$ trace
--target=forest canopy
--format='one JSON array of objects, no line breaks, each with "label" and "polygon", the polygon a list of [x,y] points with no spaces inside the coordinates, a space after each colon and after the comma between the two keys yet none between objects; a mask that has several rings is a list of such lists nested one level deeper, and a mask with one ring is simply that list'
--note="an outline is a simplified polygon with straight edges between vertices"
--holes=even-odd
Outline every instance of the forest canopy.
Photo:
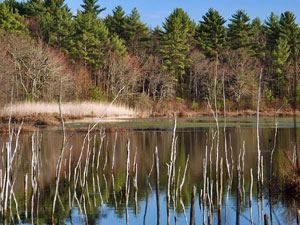
[{"label": "forest canopy", "polygon": [[277,15],[272,12],[263,22],[258,18],[250,18],[245,10],[237,10],[227,22],[218,11],[211,8],[202,17],[201,21],[193,21],[183,9],[177,8],[166,18],[161,27],[150,28],[143,22],[136,7],[127,15],[121,6],[117,6],[106,18],[101,18],[101,13],[106,9],[96,0],[84,0],[74,16],[64,0],[30,0],[23,2],[12,0],[5,0],[0,3],[0,80],[1,84],[0,101],[5,104],[10,101],[11,89],[14,93],[14,98],[18,101],[54,101],[58,99],[60,81],[63,80],[64,100],[69,101],[103,101],[112,99],[125,84],[121,100],[129,105],[143,107],[152,102],[159,102],[172,99],[176,101],[184,102],[196,109],[211,96],[215,78],[217,78],[216,94],[220,108],[222,104],[222,79],[225,87],[224,93],[231,109],[250,109],[256,106],[258,77],[262,70],[263,103],[265,106],[288,107],[295,101],[300,102],[299,63],[300,41],[300,30],[293,12],[287,11]]}]

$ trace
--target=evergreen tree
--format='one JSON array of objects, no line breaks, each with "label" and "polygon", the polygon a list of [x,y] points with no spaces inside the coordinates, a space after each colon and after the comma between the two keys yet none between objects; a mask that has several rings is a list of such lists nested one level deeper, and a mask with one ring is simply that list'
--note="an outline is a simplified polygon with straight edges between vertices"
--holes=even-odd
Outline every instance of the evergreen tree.
[{"label": "evergreen tree", "polygon": [[[214,62],[214,75],[216,79],[218,75],[219,56],[225,47],[226,40],[225,37],[225,27],[222,25],[226,22],[220,14],[211,8],[203,17],[203,21],[200,21],[195,37],[197,41],[197,44],[199,47],[210,60]],[[212,87],[209,88],[212,89]]]},{"label": "evergreen tree", "polygon": [[166,69],[172,74],[176,76],[180,76],[185,74],[185,70],[188,66],[187,52],[189,51],[190,45],[189,41],[191,36],[193,35],[194,25],[187,14],[181,9],[177,7],[171,14],[166,20],[167,21],[163,24],[164,32],[162,38],[160,51],[164,60],[164,69]]},{"label": "evergreen tree", "polygon": [[290,62],[289,57],[291,52],[287,40],[283,38],[279,38],[276,42],[276,44],[272,53],[273,64],[274,72],[273,83],[275,87],[275,96],[282,97],[283,97],[284,92],[285,94],[288,86],[287,69],[290,64]]},{"label": "evergreen tree", "polygon": [[262,24],[261,20],[258,18],[254,18],[251,24],[253,32],[253,43],[252,47],[253,55],[259,57],[261,60],[262,61],[265,54],[265,47],[266,43],[265,36],[265,28]]},{"label": "evergreen tree", "polygon": [[164,30],[165,30],[162,36],[161,47],[160,52],[163,59],[163,69],[167,70],[173,77],[174,84],[179,84],[177,91],[179,91],[179,96],[183,98],[184,82],[185,79],[183,75],[185,74],[187,69],[189,65],[188,53],[190,49],[191,38],[194,34],[195,29],[195,25],[190,19],[186,12],[179,8],[176,8],[171,14],[163,25]]},{"label": "evergreen tree", "polygon": [[126,35],[125,40],[127,44],[128,49],[134,53],[135,55],[137,51],[137,50],[143,48],[145,48],[146,43],[149,39],[149,36],[150,32],[146,25],[140,21],[140,15],[136,8],[134,8],[131,13],[128,17],[126,25]]},{"label": "evergreen tree", "polygon": [[151,47],[149,49],[150,54],[156,55],[159,54],[159,49],[161,48],[160,44],[162,43],[162,39],[163,33],[162,29],[158,26],[156,26],[154,30],[151,33],[150,39],[150,43]]},{"label": "evergreen tree", "polygon": [[276,45],[274,46],[273,55],[274,60],[274,64],[277,68],[276,72],[280,74],[282,74],[285,67],[286,67],[289,65],[290,65],[289,57],[291,52],[287,40],[283,38],[279,38],[276,42]]},{"label": "evergreen tree", "polygon": [[105,20],[105,24],[111,34],[117,34],[121,39],[125,40],[127,36],[126,31],[127,17],[126,19],[125,13],[122,7],[121,6],[117,6],[113,11],[113,15],[112,16],[110,15],[106,16]]},{"label": "evergreen tree", "polygon": [[277,41],[279,38],[280,29],[279,20],[278,16],[277,16],[272,12],[265,22],[265,27],[266,45],[268,50],[272,52],[274,47],[275,46]]},{"label": "evergreen tree", "polygon": [[47,11],[54,13],[58,11],[60,8],[64,7],[64,0],[44,0],[44,5],[47,9]]},{"label": "evergreen tree", "polygon": [[28,32],[26,28],[26,26],[24,22],[24,18],[19,14],[17,9],[14,9],[7,4],[6,1],[4,3],[0,3],[0,29],[4,30],[2,31],[7,31],[11,33],[18,33],[16,34],[22,33],[26,33]]},{"label": "evergreen tree", "polygon": [[97,18],[99,12],[93,11],[85,11],[78,11],[74,23],[74,35],[70,43],[72,47],[71,46],[70,54],[75,61],[79,61],[83,62],[86,67],[91,71],[93,80],[95,85],[98,86],[100,81],[99,72],[103,67],[105,63],[105,54],[109,47],[108,30],[101,18]]},{"label": "evergreen tree", "polygon": [[250,22],[250,18],[247,15],[244,10],[239,10],[234,14],[232,15],[232,19],[230,19],[231,23],[228,26],[228,40],[230,47],[234,50],[236,50],[242,48],[247,48],[252,47],[253,43],[253,30]]},{"label": "evergreen tree", "polygon": [[276,55],[277,49],[274,53],[274,49],[277,44],[278,44],[279,34],[280,32],[279,17],[272,12],[265,22],[265,26],[264,24],[265,29],[266,47],[266,55],[264,63],[265,67],[266,73],[265,79],[270,89],[273,93],[276,98],[278,95],[278,87],[277,82],[278,72],[276,72],[277,69],[275,65],[278,63],[274,62],[275,59],[276,61]]},{"label": "evergreen tree", "polygon": [[110,40],[111,44],[111,48],[110,50],[115,53],[118,55],[116,56],[123,57],[127,55],[127,49],[124,43],[124,40],[121,39],[117,36],[119,35],[113,34]]},{"label": "evergreen tree", "polygon": [[58,47],[65,52],[68,53],[69,47],[69,41],[72,35],[73,26],[72,19],[72,14],[69,9],[65,3],[65,0],[29,0],[26,5],[26,9],[27,15],[37,21],[37,25],[32,27],[30,25],[32,35],[38,38],[42,39],[47,43],[53,46]]},{"label": "evergreen tree", "polygon": [[83,4],[80,6],[84,9],[83,12],[85,14],[91,14],[97,16],[103,11],[107,8],[100,8],[100,6],[96,4],[99,1],[97,0],[83,0],[84,4]]},{"label": "evergreen tree", "polygon": [[25,8],[25,12],[26,16],[31,17],[35,17],[35,18],[44,14],[45,11],[44,2],[43,0],[28,0],[24,7]]},{"label": "evergreen tree", "polygon": [[73,33],[73,27],[72,14],[69,8],[64,4],[64,0],[46,0],[45,3],[46,11],[45,15],[41,16],[39,20],[41,27],[43,31],[43,40],[53,46],[56,46],[63,50],[63,51],[68,52],[70,38],[72,37]]},{"label": "evergreen tree", "polygon": [[286,12],[281,14],[281,16],[279,22],[279,31],[280,29],[279,37],[281,37],[287,40],[289,47],[290,45],[291,53],[292,53],[291,56],[293,59],[295,64],[297,61],[298,49],[300,42],[300,30],[298,26],[295,21],[296,19],[295,15],[292,13],[288,11]]},{"label": "evergreen tree", "polygon": [[53,46],[57,46],[67,53],[69,52],[69,43],[74,33],[73,25],[74,25],[70,11],[64,8],[64,9],[59,10],[56,15],[54,25],[51,30],[49,35],[49,39],[48,43]]},{"label": "evergreen tree", "polygon": [[107,49],[108,39],[108,33],[107,29],[104,24],[100,19],[94,20],[92,14],[85,14],[79,11],[75,20],[75,34],[73,38],[73,43],[72,50],[71,54],[75,57],[76,60],[83,61],[85,65],[86,65],[91,69],[95,68],[96,69],[100,69],[104,62],[104,51],[101,50]]},{"label": "evergreen tree", "polygon": [[197,29],[196,28],[195,38],[200,49],[204,51],[207,57],[211,58],[215,58],[220,52],[224,47],[225,43],[225,28],[223,25],[226,21],[223,17],[219,15],[218,11],[216,11],[211,8],[203,17],[203,21],[200,21],[200,23]]},{"label": "evergreen tree", "polygon": [[16,10],[18,10],[18,13],[22,16],[24,16],[26,11],[25,10],[25,3],[23,2],[19,2],[15,0],[4,0],[3,2],[5,3],[15,11]]}]

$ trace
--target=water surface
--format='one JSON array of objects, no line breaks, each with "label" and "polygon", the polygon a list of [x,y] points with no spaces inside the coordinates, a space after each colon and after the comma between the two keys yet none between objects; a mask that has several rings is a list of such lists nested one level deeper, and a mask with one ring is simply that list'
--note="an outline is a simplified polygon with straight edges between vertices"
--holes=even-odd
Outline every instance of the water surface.
[{"label": "water surface", "polygon": [[[160,210],[161,224],[167,224],[167,206],[166,202],[167,176],[167,165],[170,161],[173,120],[167,119],[154,119],[144,120],[136,119],[125,122],[123,121],[101,125],[110,131],[106,133],[101,145],[100,130],[89,135],[90,140],[82,147],[86,133],[78,129],[87,126],[83,124],[67,124],[67,146],[62,162],[62,170],[60,176],[59,194],[60,200],[56,202],[55,221],[64,224],[126,224],[126,200],[125,196],[127,147],[130,141],[130,168],[129,172],[130,188],[128,203],[128,224],[156,224],[157,214],[157,207],[154,168],[149,178],[149,184],[146,186],[146,178],[153,167],[153,157],[156,146],[158,150],[160,175]],[[260,146],[263,158],[263,170],[264,182],[263,191],[259,194],[256,181],[257,161],[257,135],[255,118],[230,118],[227,122],[226,136],[228,153],[228,160],[233,166],[233,179],[230,183],[226,175],[224,144],[224,123],[220,120],[219,150],[223,163],[222,205],[220,211],[217,200],[217,192],[220,193],[220,186],[217,191],[215,168],[217,139],[216,126],[212,118],[179,119],[176,132],[175,190],[181,182],[188,155],[189,157],[186,177],[181,196],[176,195],[176,209],[174,214],[173,201],[171,201],[170,216],[170,224],[175,224],[175,216],[178,224],[186,224],[190,219],[191,196],[193,184],[197,189],[195,215],[196,224],[203,224],[203,217],[208,223],[208,203],[204,212],[199,195],[203,187],[203,161],[207,150],[209,179],[213,185],[212,197],[212,224],[237,224],[238,220],[240,224],[250,224],[250,209],[249,205],[250,187],[250,171],[252,167],[254,178],[252,208],[254,224],[263,224],[263,217],[266,213],[274,224],[296,224],[297,206],[296,201],[281,194],[275,189],[269,189],[267,184],[270,179],[271,159],[271,152],[274,147],[272,172],[275,177],[283,176],[290,166],[289,158],[293,156],[294,142],[293,118],[278,118],[278,129],[275,148],[275,131],[274,118],[261,118],[260,129]],[[17,196],[18,208],[22,223],[52,223],[51,214],[55,190],[56,168],[62,145],[62,134],[59,128],[41,128],[35,133],[25,133],[20,135],[20,146],[14,161],[13,172],[11,179],[14,183],[14,192]],[[237,175],[236,170],[239,156],[243,151],[243,143],[245,147],[243,170],[241,177],[241,202],[237,201]],[[32,171],[32,148],[38,151],[38,170]],[[138,189],[136,196],[133,184],[134,172],[133,165],[135,157],[138,171],[137,181]],[[18,222],[15,204],[12,200],[9,222]],[[25,202],[24,189],[24,176],[28,174],[28,184],[27,211]],[[2,152],[2,160],[1,167],[4,172],[6,155],[5,148]],[[32,177],[36,177],[37,189],[36,194],[32,188]],[[0,142],[4,143],[8,140],[8,136],[0,136]],[[111,127],[128,128],[115,131],[111,131]],[[74,178],[74,169],[78,165],[77,176]],[[241,211],[237,216],[238,206]],[[82,150],[82,157],[79,163],[80,155]],[[99,162],[97,163],[99,151]],[[210,156],[212,164],[209,163]]]}]

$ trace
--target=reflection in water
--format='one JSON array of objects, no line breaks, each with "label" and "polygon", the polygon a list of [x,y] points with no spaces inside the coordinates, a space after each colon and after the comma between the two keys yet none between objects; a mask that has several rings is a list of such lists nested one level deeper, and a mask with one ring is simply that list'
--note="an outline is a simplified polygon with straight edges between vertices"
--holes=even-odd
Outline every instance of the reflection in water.
[{"label": "reflection in water", "polygon": [[[294,224],[296,219],[296,210],[294,204],[288,204],[272,191],[265,188],[259,193],[255,177],[252,185],[250,173],[251,168],[255,176],[257,167],[257,155],[256,128],[233,127],[226,128],[228,155],[228,162],[234,161],[232,179],[227,178],[227,165],[223,162],[224,173],[216,181],[215,159],[215,152],[216,140],[214,136],[215,131],[213,127],[193,128],[181,128],[176,130],[176,158],[172,157],[172,130],[156,130],[151,132],[142,130],[122,132],[117,134],[113,132],[105,135],[101,133],[93,134],[82,149],[82,144],[85,133],[78,133],[67,132],[68,139],[67,148],[63,157],[58,201],[56,205],[55,218],[56,223],[76,224],[81,223],[96,224],[125,224],[152,224],[156,223],[158,209],[160,216],[160,224],[166,224],[168,220],[172,224],[187,224],[190,217],[197,224],[219,224],[240,224],[251,223],[252,219],[254,224],[261,224],[265,213],[271,218],[274,224]],[[55,189],[55,180],[56,166],[61,148],[62,136],[60,131],[41,129],[39,134],[41,142],[35,142],[36,152],[32,152],[33,135],[28,133],[20,135],[20,148],[14,160],[12,179],[14,191],[18,204],[18,209],[22,223],[51,223],[51,213]],[[280,176],[285,155],[293,150],[291,142],[293,138],[293,131],[288,128],[278,128],[277,144],[272,157],[273,165],[273,174]],[[262,151],[264,174],[264,184],[270,179],[271,154],[274,143],[274,129],[262,128],[260,132],[260,147]],[[225,162],[224,132],[220,131],[220,158]],[[18,222],[15,203],[11,201],[11,221]],[[4,171],[6,152],[2,151],[1,171]],[[155,163],[154,153],[157,145],[158,166]],[[0,136],[0,143],[5,143],[8,137]],[[170,171],[170,160],[174,159],[174,167]],[[156,181],[155,175],[159,173],[159,186]],[[192,194],[194,184],[196,188],[197,195]],[[25,176],[29,180],[23,185]],[[191,211],[191,205],[196,202],[195,206]],[[77,164],[82,152],[82,160]],[[184,179],[185,168],[188,168]],[[253,185],[253,193],[249,191]],[[33,163],[37,164],[33,170]],[[243,153],[243,142],[245,147]],[[253,200],[249,197],[253,195]]]}]

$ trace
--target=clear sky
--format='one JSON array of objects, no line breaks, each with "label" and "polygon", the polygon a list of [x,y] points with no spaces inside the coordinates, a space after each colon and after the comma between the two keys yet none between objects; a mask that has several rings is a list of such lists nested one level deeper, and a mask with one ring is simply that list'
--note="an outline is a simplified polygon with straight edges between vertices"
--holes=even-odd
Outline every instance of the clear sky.
[{"label": "clear sky", "polygon": [[[146,23],[149,27],[153,28],[158,25],[161,26],[165,19],[176,8],[181,8],[188,13],[189,17],[197,23],[201,20],[203,15],[207,12],[210,7],[216,9],[227,21],[237,10],[241,9],[245,10],[251,20],[258,16],[263,21],[270,15],[272,11],[279,16],[282,13],[286,11],[291,11],[297,16],[296,22],[300,25],[300,0],[99,0],[98,3],[101,7],[105,7],[107,9],[99,16],[104,17],[108,14],[112,14],[112,10],[120,4],[128,15],[135,6],[140,13],[142,22]],[[80,9],[80,5],[84,1],[80,0],[66,0],[67,4],[76,15],[77,9]]]}]

